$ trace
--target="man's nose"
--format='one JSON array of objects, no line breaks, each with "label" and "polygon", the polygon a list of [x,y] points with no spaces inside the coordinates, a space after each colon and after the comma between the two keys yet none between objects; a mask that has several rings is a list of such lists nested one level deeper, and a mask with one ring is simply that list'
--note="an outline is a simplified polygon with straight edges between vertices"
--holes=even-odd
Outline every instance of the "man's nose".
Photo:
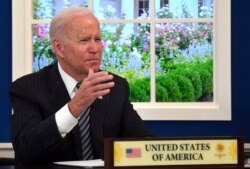
[{"label": "man's nose", "polygon": [[89,43],[89,48],[90,52],[97,52],[98,50],[98,44],[99,46],[98,42],[94,41],[96,40],[91,40],[90,45]]}]

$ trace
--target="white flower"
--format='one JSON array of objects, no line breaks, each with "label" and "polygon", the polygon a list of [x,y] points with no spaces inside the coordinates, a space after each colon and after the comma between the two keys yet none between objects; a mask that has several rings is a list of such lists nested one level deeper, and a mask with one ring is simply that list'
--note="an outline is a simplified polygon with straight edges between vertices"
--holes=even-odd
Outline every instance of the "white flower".
[{"label": "white flower", "polygon": [[122,52],[122,48],[120,46],[118,47],[117,48],[118,52]]},{"label": "white flower", "polygon": [[111,42],[113,41],[109,40],[107,41],[106,42],[107,46],[111,45],[113,43]]},{"label": "white flower", "polygon": [[133,49],[133,52],[131,53],[132,55],[137,57],[140,58],[142,57],[140,53],[139,54],[137,50],[134,46],[132,49]]}]

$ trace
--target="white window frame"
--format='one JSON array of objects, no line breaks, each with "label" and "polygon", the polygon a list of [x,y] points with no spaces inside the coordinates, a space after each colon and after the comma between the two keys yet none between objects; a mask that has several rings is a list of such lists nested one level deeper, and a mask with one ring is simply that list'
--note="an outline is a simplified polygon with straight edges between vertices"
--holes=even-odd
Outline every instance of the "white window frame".
[{"label": "white window frame", "polygon": [[[214,57],[214,75],[213,79],[214,87],[214,98],[213,102],[176,103],[159,103],[152,101],[149,103],[134,103],[135,108],[143,120],[219,120],[228,121],[232,119],[231,110],[231,0],[214,0],[214,9],[216,18],[210,19],[197,18],[195,19],[182,19],[177,22],[209,21],[210,23],[212,21],[215,26],[214,29],[215,44]],[[12,79],[14,80],[24,75],[32,72],[32,46],[31,23],[40,23],[42,22],[32,20],[31,0],[12,0],[12,52],[12,68],[13,72]],[[138,21],[132,19],[128,21],[117,19],[118,20],[104,21],[100,21],[107,23],[138,23]],[[151,85],[154,91],[154,86],[155,73],[153,69],[151,71]],[[150,21],[152,34],[154,34],[154,25],[157,21],[157,19]],[[151,65],[154,69],[155,65],[152,56],[151,59]],[[150,7],[154,6],[154,0],[150,0]],[[156,92],[151,90],[151,94],[152,100],[156,100],[152,93]],[[154,42],[154,36],[151,39],[151,46]],[[151,55],[154,56],[154,51],[151,51]],[[166,22],[170,22],[170,20],[166,18]],[[47,23],[50,23],[48,19]],[[150,10],[155,10],[151,8]],[[94,4],[90,4],[90,6]]]}]

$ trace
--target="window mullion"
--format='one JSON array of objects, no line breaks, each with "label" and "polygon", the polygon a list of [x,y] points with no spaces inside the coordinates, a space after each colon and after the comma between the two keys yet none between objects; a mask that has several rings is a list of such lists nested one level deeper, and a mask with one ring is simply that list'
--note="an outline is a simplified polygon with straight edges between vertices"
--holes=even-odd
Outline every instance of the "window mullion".
[{"label": "window mullion", "polygon": [[[94,0],[88,0],[88,7],[90,10],[94,10]],[[95,1],[96,1],[97,0],[95,0]]]},{"label": "window mullion", "polygon": [[157,102],[156,101],[156,86],[155,81],[156,83],[155,77],[156,79],[155,66],[155,33],[155,20],[154,16],[155,10],[155,2],[152,0],[150,2],[149,14],[150,18],[149,17],[150,23],[150,76],[150,82],[151,94],[150,92],[151,98],[151,103]]},{"label": "window mullion", "polygon": [[24,21],[26,26],[25,27],[25,40],[24,38],[25,44],[29,44],[30,45],[26,45],[25,50],[25,64],[26,64],[25,68],[25,72],[31,72],[33,71],[32,66],[33,68],[33,50],[32,33],[32,25],[34,24],[33,21],[33,14],[32,10],[33,8],[32,1],[25,1],[26,9],[28,10],[25,10],[25,21]]},{"label": "window mullion", "polygon": [[150,75],[151,73],[150,79],[151,95],[151,102],[156,102],[156,92],[155,88],[156,84],[155,85],[156,79],[155,81],[156,76],[155,67],[155,35],[154,37],[155,33],[155,24],[153,20],[151,18],[150,21]]}]

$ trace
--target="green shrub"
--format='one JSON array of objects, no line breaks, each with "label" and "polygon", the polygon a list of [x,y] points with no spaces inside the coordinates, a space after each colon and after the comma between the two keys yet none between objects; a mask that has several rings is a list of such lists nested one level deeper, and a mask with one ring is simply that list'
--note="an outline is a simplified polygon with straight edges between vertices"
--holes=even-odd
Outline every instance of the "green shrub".
[{"label": "green shrub", "polygon": [[198,68],[199,73],[201,77],[202,83],[203,81],[202,85],[203,95],[211,95],[213,92],[213,85],[212,76],[210,72],[205,69],[200,68],[199,70]]},{"label": "green shrub", "polygon": [[156,84],[156,101],[159,102],[168,102],[169,100],[168,93],[165,87],[161,86],[160,84]]},{"label": "green shrub", "polygon": [[[156,95],[157,99],[155,100],[160,101],[164,101],[159,99],[165,97],[161,95],[167,95],[168,99],[167,101],[170,102],[180,102],[181,100],[181,95],[179,87],[177,83],[173,78],[166,75],[164,76],[160,76],[156,78],[156,87],[157,94]],[[158,87],[161,86],[165,89],[166,93],[159,93],[157,92],[161,92],[161,89]]]},{"label": "green shrub", "polygon": [[141,79],[137,79],[137,80],[130,83],[130,100],[133,102],[149,102],[150,100],[150,79],[148,78],[145,78]]},{"label": "green shrub", "polygon": [[171,77],[172,75],[174,79],[175,78],[180,90],[181,94],[181,101],[184,102],[191,102],[195,101],[194,89],[192,84],[190,80],[181,74],[182,73],[177,70],[170,75]]},{"label": "green shrub", "polygon": [[[204,61],[199,61],[180,63],[176,63],[169,66],[170,70],[163,75],[161,74],[156,75],[156,102],[185,102],[204,101],[203,97],[207,100],[208,97],[210,100],[213,95],[213,59],[208,59]],[[130,97],[131,101],[136,102],[146,102],[150,101],[150,78],[141,78],[139,79],[133,79],[129,82],[130,84],[131,95]]]},{"label": "green shrub", "polygon": [[196,70],[192,69],[187,69],[189,70],[185,71],[185,75],[191,82],[194,89],[195,100],[199,100],[197,99],[200,98],[202,95],[202,82],[199,74]]},{"label": "green shrub", "polygon": [[198,98],[205,97],[203,98],[211,97],[213,94],[213,59],[207,59],[207,60],[200,61],[202,60],[197,60],[193,62],[187,63],[188,62],[184,63],[176,64],[175,67],[177,69],[172,70],[173,73],[179,72],[176,74],[181,75],[187,77],[191,82],[194,89],[195,101],[199,101],[200,99]]},{"label": "green shrub", "polygon": [[203,97],[205,95],[209,96],[213,95],[213,68],[212,70],[213,66],[211,64],[213,63],[212,60],[208,60],[205,62],[199,62],[195,65],[194,69],[199,73],[202,83],[202,93]]}]

